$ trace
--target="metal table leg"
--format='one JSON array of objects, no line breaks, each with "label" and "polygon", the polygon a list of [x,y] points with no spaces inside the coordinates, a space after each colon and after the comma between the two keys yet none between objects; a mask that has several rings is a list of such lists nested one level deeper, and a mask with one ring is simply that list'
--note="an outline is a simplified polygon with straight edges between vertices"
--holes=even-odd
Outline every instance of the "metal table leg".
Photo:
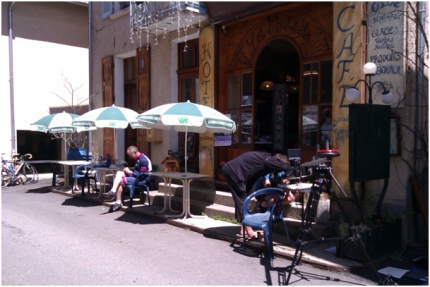
[{"label": "metal table leg", "polygon": [[[164,193],[164,199],[163,197],[164,203],[164,205],[162,210],[158,212],[155,212],[155,214],[162,213],[166,211],[166,207],[168,207],[169,211],[176,212],[180,212],[176,210],[174,210],[171,206],[171,178],[169,178],[163,177],[164,185],[165,187],[168,186],[167,198],[166,196],[166,193]],[[165,215],[166,218],[171,217],[176,217],[176,215]]]}]

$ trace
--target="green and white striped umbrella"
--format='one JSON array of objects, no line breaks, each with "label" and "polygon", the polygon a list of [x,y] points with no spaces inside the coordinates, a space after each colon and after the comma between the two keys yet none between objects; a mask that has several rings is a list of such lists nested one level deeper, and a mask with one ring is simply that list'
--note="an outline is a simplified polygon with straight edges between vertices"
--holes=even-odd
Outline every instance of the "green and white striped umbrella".
[{"label": "green and white striped umbrella", "polygon": [[[116,134],[115,129],[126,129],[129,124],[133,129],[141,128],[142,129],[150,129],[146,126],[144,124],[140,124],[137,120],[138,113],[133,110],[122,107],[113,106],[98,108],[90,111],[76,118],[72,121],[72,125],[78,127],[85,127],[94,126],[98,128],[114,128],[114,143],[116,142]],[[114,144],[114,150],[115,156],[119,155],[116,150],[116,144]]]},{"label": "green and white striped umbrella", "polygon": [[208,131],[215,133],[233,133],[236,129],[235,122],[220,112],[210,107],[193,103],[189,101],[185,102],[165,104],[151,109],[137,116],[139,123],[144,124],[150,127],[169,130],[173,127],[177,132],[191,132],[202,133]]},{"label": "green and white striped umbrella", "polygon": [[[72,113],[67,113],[63,111],[62,113],[57,113],[48,115],[29,125],[33,128],[30,129],[33,131],[56,133],[63,133],[62,137],[66,143],[67,141],[65,133],[72,133],[76,131],[78,132],[92,130],[96,129],[96,126],[78,127],[72,126],[72,121],[80,116]],[[66,154],[66,145],[64,143],[65,152]]]},{"label": "green and white striped umbrella", "polygon": [[72,125],[72,120],[80,116],[72,113],[61,112],[63,113],[57,113],[48,115],[29,125],[33,126],[31,130],[35,131],[57,133],[72,133],[78,131],[87,130],[84,128],[78,128]]},{"label": "green and white striped umbrella", "polygon": [[122,107],[116,107],[114,104],[110,107],[104,107],[92,110],[74,119],[71,126],[80,127],[88,127],[93,125],[99,128],[115,128],[125,129],[129,124],[133,129],[138,128],[149,128],[144,125],[138,123],[137,119],[138,113],[130,109]]},{"label": "green and white striped umbrella", "polygon": [[[220,112],[210,107],[193,103],[188,101],[186,102],[174,103],[166,104],[156,107],[138,115],[139,123],[147,125],[149,127],[169,130],[173,127],[177,132],[185,132],[185,139],[187,138],[187,132],[203,133],[207,131],[214,133],[233,133],[236,129],[235,122]],[[187,154],[185,153],[185,172],[187,172]],[[186,146],[187,142],[185,141],[185,147],[184,151],[187,150]]]}]

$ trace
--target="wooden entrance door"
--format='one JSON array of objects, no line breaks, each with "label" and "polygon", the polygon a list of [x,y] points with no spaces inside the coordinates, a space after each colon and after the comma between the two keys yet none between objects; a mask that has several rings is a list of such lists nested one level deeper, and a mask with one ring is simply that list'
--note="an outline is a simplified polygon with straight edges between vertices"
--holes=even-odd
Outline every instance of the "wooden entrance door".
[{"label": "wooden entrance door", "polygon": [[[113,84],[114,80],[113,69],[113,56],[109,56],[102,59],[102,93],[103,97],[102,102],[104,108],[110,106],[114,103],[113,92]],[[110,128],[103,128],[103,156],[104,158],[108,153],[113,163],[116,157],[114,151],[114,129]]]},{"label": "wooden entrance door", "polygon": [[[137,111],[136,108],[137,108],[135,102],[136,102],[137,92],[136,85],[134,84],[126,84],[125,87],[125,101],[124,103],[125,107],[133,110]],[[138,130],[132,129],[129,125],[125,131],[125,146],[126,148],[133,145],[133,146],[137,146],[137,142]],[[129,164],[130,165],[134,165],[134,160],[130,160],[130,158],[126,159]],[[143,152],[146,154],[144,150]]]}]

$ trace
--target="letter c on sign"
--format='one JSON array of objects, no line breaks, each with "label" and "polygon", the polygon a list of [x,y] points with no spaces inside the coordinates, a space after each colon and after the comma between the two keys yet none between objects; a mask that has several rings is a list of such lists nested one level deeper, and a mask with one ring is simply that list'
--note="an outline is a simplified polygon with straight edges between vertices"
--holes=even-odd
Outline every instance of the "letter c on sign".
[{"label": "letter c on sign", "polygon": [[340,24],[340,20],[341,16],[345,11],[347,9],[355,9],[355,5],[349,5],[351,6],[347,6],[340,10],[340,11],[337,18],[337,25],[338,29],[342,32],[345,32],[351,30],[354,26],[354,24],[346,28],[342,28]]}]

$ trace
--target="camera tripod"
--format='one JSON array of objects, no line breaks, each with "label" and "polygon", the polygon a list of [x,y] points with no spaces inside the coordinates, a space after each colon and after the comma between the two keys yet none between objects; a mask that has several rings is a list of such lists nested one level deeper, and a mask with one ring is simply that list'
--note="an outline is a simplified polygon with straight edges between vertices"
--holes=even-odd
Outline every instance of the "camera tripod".
[{"label": "camera tripod", "polygon": [[[288,276],[285,284],[288,285],[293,271],[298,264],[300,266],[304,247],[307,243],[321,242],[329,240],[338,240],[341,238],[324,238],[317,235],[312,229],[312,222],[315,220],[320,196],[323,191],[326,191],[329,195],[333,197],[348,224],[351,236],[349,239],[357,242],[377,276],[380,285],[396,285],[390,276],[381,277],[367,252],[359,234],[357,232],[351,221],[339,201],[331,185],[331,178],[335,182],[345,197],[348,197],[332,173],[332,167],[328,166],[319,159],[314,161],[314,163],[319,162],[315,169],[315,179],[311,187],[305,210],[302,209],[302,216],[301,225],[298,237],[296,241],[296,250],[290,266],[287,266]],[[334,152],[330,150],[317,152],[318,156],[327,156],[327,161],[331,160],[331,156],[339,156],[338,151]],[[309,240],[305,240],[306,235],[313,235],[317,239]],[[301,165],[304,166],[309,166],[312,162]]]}]

